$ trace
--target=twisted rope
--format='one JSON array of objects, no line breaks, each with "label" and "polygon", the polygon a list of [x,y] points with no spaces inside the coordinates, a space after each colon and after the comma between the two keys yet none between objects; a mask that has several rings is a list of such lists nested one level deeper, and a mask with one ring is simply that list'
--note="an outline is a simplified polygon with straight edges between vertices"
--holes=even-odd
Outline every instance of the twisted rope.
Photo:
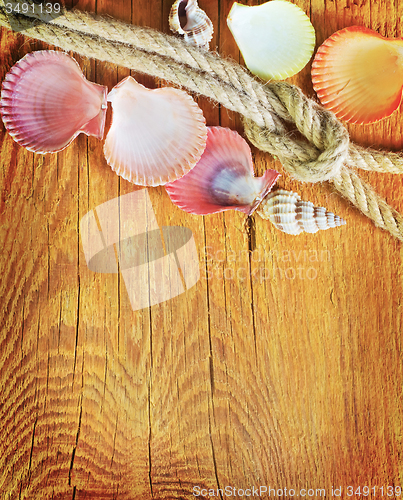
[{"label": "twisted rope", "polygon": [[[403,173],[403,157],[394,153],[385,153],[360,147],[349,142],[348,132],[335,116],[304,95],[299,88],[284,82],[277,82],[264,85],[256,80],[241,66],[216,54],[195,48],[175,37],[161,33],[153,29],[133,26],[114,19],[79,11],[64,11],[61,16],[53,15],[52,19],[30,12],[25,15],[7,13],[6,0],[0,0],[0,26],[24,31],[24,35],[81,55],[116,64],[169,81],[192,92],[206,96],[243,115],[246,135],[250,141],[260,149],[278,157],[286,171],[295,178],[305,182],[331,181],[338,191],[374,221],[375,225],[387,230],[403,242],[403,217],[391,207],[366,183],[355,172],[355,167],[380,172]],[[289,134],[289,124],[294,124],[305,139],[299,139]]]}]

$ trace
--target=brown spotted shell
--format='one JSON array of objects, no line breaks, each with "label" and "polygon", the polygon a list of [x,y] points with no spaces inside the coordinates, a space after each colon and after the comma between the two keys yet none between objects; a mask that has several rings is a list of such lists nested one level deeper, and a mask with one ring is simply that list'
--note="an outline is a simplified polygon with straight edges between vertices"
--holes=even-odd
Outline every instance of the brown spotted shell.
[{"label": "brown spotted shell", "polygon": [[324,230],[337,227],[346,224],[345,220],[321,207],[316,207],[310,202],[301,200],[300,196],[296,193],[284,190],[277,190],[268,194],[259,206],[257,212],[262,218],[270,220],[275,227],[283,232],[288,234],[297,235],[303,232],[314,233],[320,230]]},{"label": "brown spotted shell", "polygon": [[207,50],[209,49],[209,42],[211,41],[213,34],[213,26],[211,21],[203,10],[198,7],[197,0],[176,0],[172,6],[169,17],[169,23],[171,31],[175,32],[184,36],[184,40],[190,44]]}]

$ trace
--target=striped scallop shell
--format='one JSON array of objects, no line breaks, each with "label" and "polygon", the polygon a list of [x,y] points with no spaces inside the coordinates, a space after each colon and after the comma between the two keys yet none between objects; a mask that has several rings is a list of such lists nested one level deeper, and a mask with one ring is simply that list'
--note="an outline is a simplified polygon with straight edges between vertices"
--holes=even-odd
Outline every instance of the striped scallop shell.
[{"label": "striped scallop shell", "polygon": [[190,95],[183,91],[169,87],[153,89],[148,89],[129,76],[116,85],[108,94],[108,101],[112,103],[112,122],[104,144],[104,152],[107,162],[116,173],[134,184],[146,186],[158,186],[177,179],[181,177],[194,167],[199,160],[205,148],[207,137],[207,129],[202,111]]},{"label": "striped scallop shell", "polygon": [[213,34],[213,24],[204,11],[198,7],[197,0],[176,0],[172,6],[169,17],[169,23],[171,31],[175,32],[184,36],[184,40],[189,44],[208,50],[209,48],[209,42],[211,41]]},{"label": "striped scallop shell", "polygon": [[297,235],[303,232],[310,233],[315,233],[320,230],[324,230],[337,227],[346,224],[345,220],[321,207],[315,207],[312,202],[302,201],[299,195],[293,192],[282,190],[278,190],[268,194],[256,211],[262,218],[270,220],[276,228],[287,234]]}]

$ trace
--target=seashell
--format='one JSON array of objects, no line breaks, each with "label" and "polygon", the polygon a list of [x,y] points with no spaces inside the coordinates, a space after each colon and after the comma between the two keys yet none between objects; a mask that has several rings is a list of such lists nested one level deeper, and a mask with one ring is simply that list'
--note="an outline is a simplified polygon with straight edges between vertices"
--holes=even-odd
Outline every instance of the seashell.
[{"label": "seashell", "polygon": [[322,104],[328,109],[334,112],[339,118],[352,123],[370,123],[378,121],[392,114],[398,107],[401,101],[403,81],[403,38],[387,39],[376,32],[367,28],[359,26],[352,26],[336,32],[320,46],[313,62],[312,69],[313,86]]},{"label": "seashell", "polygon": [[16,142],[31,151],[39,153],[57,152],[67,147],[80,132],[102,139],[104,131],[107,106],[107,87],[90,82],[85,78],[77,62],[64,52],[45,50],[29,53],[14,65],[6,76],[2,85],[0,110],[5,127]]},{"label": "seashell", "polygon": [[262,218],[270,220],[276,228],[288,234],[296,235],[303,232],[314,233],[318,231],[336,227],[346,224],[345,220],[321,207],[315,207],[312,202],[302,201],[299,195],[293,192],[280,189],[268,194],[260,205],[257,212]]},{"label": "seashell", "polygon": [[176,0],[172,6],[169,17],[169,24],[171,31],[184,35],[184,40],[190,44],[207,50],[209,49],[209,43],[213,36],[213,24],[204,11],[198,7],[197,0]]},{"label": "seashell", "polygon": [[186,212],[202,215],[214,213],[232,209],[241,211],[250,215],[257,207],[266,194],[270,191],[280,174],[273,170],[269,170],[260,178],[254,177],[253,165],[251,151],[247,143],[238,133],[227,128],[219,127],[208,127],[208,132],[206,148],[199,162],[190,172],[180,179],[165,186],[172,202]]},{"label": "seashell", "polygon": [[275,79],[280,80],[290,77],[302,70],[309,61],[313,53],[315,45],[315,31],[307,15],[297,5],[281,0],[273,0],[260,5],[250,6],[234,3],[227,18],[227,23],[241,52],[247,67],[254,74],[265,80]]},{"label": "seashell", "polygon": [[147,186],[157,186],[179,178],[193,168],[200,158],[204,150],[207,136],[207,129],[202,111],[194,101],[186,92],[172,88],[148,89],[129,76],[112,89],[108,96],[113,108],[112,123],[104,144],[104,152],[107,162],[116,173],[132,183]]}]

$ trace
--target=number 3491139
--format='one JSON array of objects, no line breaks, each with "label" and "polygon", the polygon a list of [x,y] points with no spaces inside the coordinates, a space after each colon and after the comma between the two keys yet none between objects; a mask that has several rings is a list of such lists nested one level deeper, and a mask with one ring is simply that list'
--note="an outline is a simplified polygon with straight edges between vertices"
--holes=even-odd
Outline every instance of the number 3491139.
[{"label": "number 3491139", "polygon": [[383,496],[388,497],[401,496],[401,486],[385,486],[380,487],[374,486],[375,487],[363,486],[364,487],[357,486],[359,487],[347,486],[347,496],[369,496],[371,493],[373,497],[377,496],[381,497]]},{"label": "number 3491139", "polygon": [[16,1],[18,2],[9,2],[5,4],[6,12],[7,14],[18,13],[26,14],[30,12],[35,13],[51,14],[54,13],[59,14],[61,11],[61,7],[60,3],[55,3],[47,2],[32,4],[31,3]]}]

